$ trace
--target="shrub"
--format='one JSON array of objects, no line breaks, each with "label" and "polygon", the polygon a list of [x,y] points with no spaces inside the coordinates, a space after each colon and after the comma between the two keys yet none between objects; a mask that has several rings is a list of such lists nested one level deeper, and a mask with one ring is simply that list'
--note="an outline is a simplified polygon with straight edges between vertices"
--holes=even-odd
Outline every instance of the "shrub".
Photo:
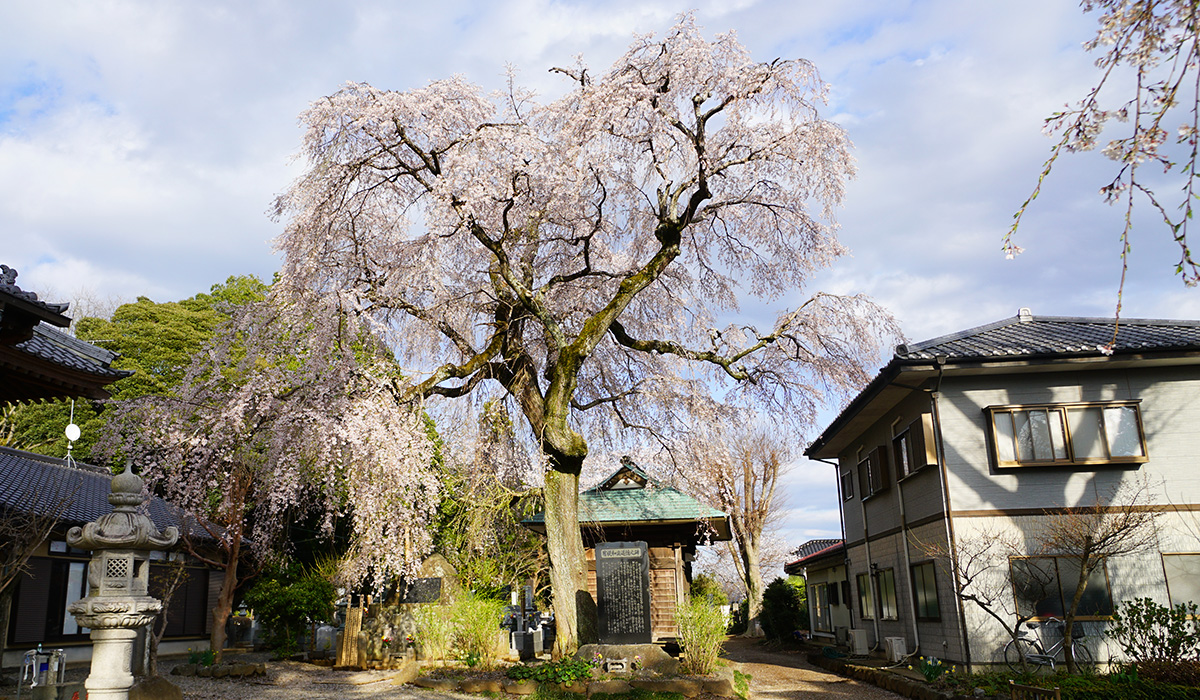
[{"label": "shrub", "polygon": [[214,665],[215,661],[215,654],[211,648],[202,650],[194,650],[188,647],[188,663],[193,665],[208,666]]},{"label": "shrub", "polygon": [[743,700],[749,700],[749,684],[752,679],[752,676],[735,669],[733,672],[733,681],[734,691],[737,696]]},{"label": "shrub", "polygon": [[449,655],[455,632],[455,621],[446,606],[434,604],[416,606],[413,614],[416,625],[416,643],[420,650],[423,659],[446,659]]},{"label": "shrub", "polygon": [[485,668],[493,667],[496,660],[498,634],[505,607],[503,602],[467,593],[454,602],[451,608],[451,614],[455,627],[455,644],[469,666],[480,665]]},{"label": "shrub", "polygon": [[729,605],[728,597],[720,584],[712,574],[704,573],[693,578],[690,587],[690,595],[694,598],[706,599],[711,605],[718,606]]},{"label": "shrub", "polygon": [[1197,607],[1196,603],[1180,604],[1172,608],[1165,607],[1148,598],[1139,598],[1120,604],[1114,612],[1107,634],[1114,639],[1128,657],[1139,663],[1145,660],[1200,660],[1200,622],[1197,618]]},{"label": "shrub", "polygon": [[286,656],[298,650],[300,638],[308,624],[332,619],[336,594],[333,584],[315,569],[306,569],[295,565],[278,567],[270,571],[256,582],[245,594],[245,603],[254,609],[255,615],[268,629],[267,642],[276,652],[277,656]]},{"label": "shrub", "polygon": [[774,639],[790,639],[794,631],[808,626],[806,598],[802,578],[794,582],[795,576],[790,579],[776,578],[764,590],[760,622],[767,637]]},{"label": "shrub", "polygon": [[1200,661],[1193,659],[1146,659],[1137,662],[1135,666],[1137,677],[1141,679],[1161,683],[1191,686],[1200,686]]},{"label": "shrub", "polygon": [[684,667],[688,672],[698,675],[709,675],[715,668],[725,636],[726,622],[721,610],[704,599],[696,598],[689,598],[688,602],[676,609],[676,623],[678,627],[679,644],[685,655]]},{"label": "shrub", "polygon": [[568,683],[591,678],[593,669],[596,665],[592,661],[578,658],[569,658],[554,662],[530,665],[520,664],[509,667],[506,672],[507,676],[514,680],[524,680],[531,679],[541,683]]}]

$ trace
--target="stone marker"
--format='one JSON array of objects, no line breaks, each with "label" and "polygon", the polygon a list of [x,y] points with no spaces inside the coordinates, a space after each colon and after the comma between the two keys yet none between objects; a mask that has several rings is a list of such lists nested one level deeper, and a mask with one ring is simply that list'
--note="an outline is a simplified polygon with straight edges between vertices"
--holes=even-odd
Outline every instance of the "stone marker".
[{"label": "stone marker", "polygon": [[649,554],[646,542],[613,542],[597,544],[595,548],[597,585],[599,634],[600,644],[639,644],[652,642],[649,569]]}]

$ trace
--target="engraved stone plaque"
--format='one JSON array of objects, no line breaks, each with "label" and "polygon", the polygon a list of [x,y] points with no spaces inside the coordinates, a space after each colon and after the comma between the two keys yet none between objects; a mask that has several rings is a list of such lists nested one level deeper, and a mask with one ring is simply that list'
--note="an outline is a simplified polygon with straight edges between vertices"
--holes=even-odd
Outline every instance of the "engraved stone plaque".
[{"label": "engraved stone plaque", "polygon": [[601,644],[635,644],[651,642],[651,625],[649,559],[648,545],[644,542],[613,542],[596,544],[596,560],[599,636]]}]

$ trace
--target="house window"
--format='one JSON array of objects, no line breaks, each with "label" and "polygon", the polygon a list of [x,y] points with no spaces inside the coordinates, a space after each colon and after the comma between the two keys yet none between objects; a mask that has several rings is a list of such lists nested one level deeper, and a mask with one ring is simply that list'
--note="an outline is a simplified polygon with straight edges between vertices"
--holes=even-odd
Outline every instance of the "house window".
[{"label": "house window", "polygon": [[916,613],[918,620],[940,620],[940,615],[935,576],[935,566],[933,562],[926,562],[912,567],[913,587],[913,592],[915,600]]},{"label": "house window", "polygon": [[[1042,617],[1051,616],[1062,618],[1072,599],[1080,575],[1079,562],[1075,557],[1046,557],[1013,558],[1010,563],[1015,599],[1018,613],[1023,616]],[[1106,617],[1112,615],[1113,607],[1106,569],[1102,563],[1089,576],[1076,614],[1081,617]]]},{"label": "house window", "polygon": [[894,571],[893,569],[887,569],[879,572],[878,578],[880,605],[880,613],[881,619],[890,620],[898,619],[898,608],[896,598]]},{"label": "house window", "polygon": [[1169,595],[1170,604],[1174,606],[1191,602],[1200,605],[1200,554],[1163,554],[1164,569]]},{"label": "house window", "polygon": [[832,631],[827,585],[823,583],[814,585],[813,590],[814,620],[815,630],[827,632]]},{"label": "house window", "polygon": [[88,628],[82,627],[78,624],[74,616],[68,612],[69,606],[87,595],[89,591],[89,584],[87,578],[88,562],[67,562],[65,593],[65,602],[63,606],[62,628],[61,632],[63,636],[75,635],[90,632]]},{"label": "house window", "polygon": [[874,603],[870,587],[869,574],[864,573],[856,575],[856,580],[858,592],[859,607],[862,620],[872,620],[874,617]]},{"label": "house window", "polygon": [[862,491],[862,499],[864,500],[888,488],[887,468],[888,464],[888,451],[885,447],[881,446],[870,452],[866,459],[862,460],[858,465],[859,484]]},{"label": "house window", "polygon": [[925,414],[898,433],[893,439],[892,452],[898,481],[928,465],[937,462],[931,450],[933,443],[932,416]]},{"label": "house window", "polygon": [[998,467],[1120,463],[1141,463],[1147,460],[1138,402],[1108,402],[1104,403],[988,407]]},{"label": "house window", "polygon": [[848,501],[852,499],[854,494],[853,479],[853,470],[847,469],[841,473],[842,496],[844,500]]}]

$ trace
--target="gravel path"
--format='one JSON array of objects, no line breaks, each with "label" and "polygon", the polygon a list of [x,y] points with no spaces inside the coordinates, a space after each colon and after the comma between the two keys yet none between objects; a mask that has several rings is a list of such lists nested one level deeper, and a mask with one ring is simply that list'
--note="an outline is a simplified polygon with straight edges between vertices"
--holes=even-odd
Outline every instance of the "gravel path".
[{"label": "gravel path", "polygon": [[[267,676],[250,679],[217,679],[166,675],[168,679],[182,688],[184,700],[331,700],[366,698],[385,698],[399,700],[480,700],[480,696],[437,692],[392,683],[392,671],[334,672],[328,668],[305,663],[269,661],[266,654],[240,654],[230,660],[255,663],[267,661]],[[844,678],[814,667],[799,652],[766,650],[754,640],[732,637],[725,644],[725,657],[736,664],[736,668],[751,675],[751,700],[807,700],[817,698],[850,698],[870,700],[893,700],[899,696],[871,685]],[[87,675],[87,668],[74,668],[67,671],[68,681],[82,681]],[[0,686],[0,696],[12,697],[16,687],[10,683]],[[168,673],[176,661],[164,660],[161,665],[164,673]]]},{"label": "gravel path", "polygon": [[870,700],[889,700],[902,697],[888,691],[825,671],[809,664],[801,652],[788,650],[769,651],[758,644],[759,640],[731,636],[726,642],[724,657],[736,663],[736,668],[751,676],[751,700],[807,700],[815,698],[852,698]]}]

